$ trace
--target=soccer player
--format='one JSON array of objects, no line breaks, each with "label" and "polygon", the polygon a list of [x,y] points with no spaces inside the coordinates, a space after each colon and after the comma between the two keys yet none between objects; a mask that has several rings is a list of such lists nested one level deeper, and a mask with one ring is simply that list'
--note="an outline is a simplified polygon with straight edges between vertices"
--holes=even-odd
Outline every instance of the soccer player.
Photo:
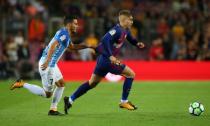
[{"label": "soccer player", "polygon": [[[64,80],[62,75],[57,65],[57,63],[67,48],[68,49],[77,49],[92,48],[85,45],[79,44],[73,44],[72,41],[71,36],[76,33],[78,26],[78,24],[77,17],[73,16],[66,16],[64,19],[64,27],[58,30],[48,45],[43,52],[42,56],[39,61],[39,72],[41,77],[43,88],[33,84],[25,83],[23,80],[19,79],[9,88],[12,90],[18,88],[22,88],[22,87],[28,90],[32,93],[46,98],[50,98],[52,95],[52,100],[50,108],[48,115],[63,115],[63,114],[57,111],[57,105],[59,102],[62,96],[64,89]],[[56,86],[55,88],[54,90],[54,86]]]},{"label": "soccer player", "polygon": [[130,68],[124,64],[120,62],[120,60],[116,58],[116,56],[119,52],[124,43],[125,39],[127,39],[130,43],[139,48],[144,48],[144,44],[141,42],[139,42],[131,36],[131,34],[129,30],[133,23],[133,18],[129,10],[121,10],[119,13],[119,23],[103,36],[100,43],[96,49],[96,51],[100,54],[98,57],[96,66],[94,72],[91,77],[90,80],[81,85],[70,97],[64,97],[64,110],[67,115],[69,110],[75,100],[86,93],[89,90],[95,87],[105,76],[108,72],[118,75],[121,75],[125,77],[125,79],[123,87],[122,97],[121,101],[119,105],[120,108],[124,108],[130,110],[134,110],[138,108],[134,105],[129,101],[128,102],[128,97],[135,75],[134,71]]}]

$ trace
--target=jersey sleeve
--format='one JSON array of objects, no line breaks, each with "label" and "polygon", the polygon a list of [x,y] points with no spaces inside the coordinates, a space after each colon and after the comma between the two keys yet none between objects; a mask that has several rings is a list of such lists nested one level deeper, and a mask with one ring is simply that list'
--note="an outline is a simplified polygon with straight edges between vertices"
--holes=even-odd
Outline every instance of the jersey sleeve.
[{"label": "jersey sleeve", "polygon": [[62,31],[58,31],[55,36],[54,39],[58,41],[60,43],[58,44],[66,45],[66,43],[70,40],[71,41],[69,37],[66,33]]},{"label": "jersey sleeve", "polygon": [[103,46],[104,44],[105,54],[108,58],[109,57],[113,55],[113,49],[114,39],[115,41],[118,36],[118,32],[117,29],[111,29],[110,31],[105,34],[106,35],[102,38]]},{"label": "jersey sleeve", "polygon": [[132,45],[137,46],[138,41],[134,38],[132,37],[134,36],[132,36],[130,31],[129,30],[126,38]]}]

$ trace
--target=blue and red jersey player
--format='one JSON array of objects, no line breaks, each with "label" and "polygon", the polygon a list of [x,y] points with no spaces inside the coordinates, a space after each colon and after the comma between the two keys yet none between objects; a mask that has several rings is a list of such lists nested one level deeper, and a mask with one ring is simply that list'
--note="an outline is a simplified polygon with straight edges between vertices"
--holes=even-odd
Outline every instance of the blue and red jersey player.
[{"label": "blue and red jersey player", "polygon": [[103,77],[109,72],[113,74],[120,75],[122,75],[121,74],[125,67],[125,64],[121,64],[118,60],[119,63],[112,63],[109,58],[110,56],[114,56],[115,57],[119,54],[120,50],[124,44],[124,43],[126,39],[133,45],[137,46],[138,41],[132,37],[129,29],[125,29],[120,26],[120,24],[115,25],[110,31],[105,34],[101,40],[101,42],[96,49],[97,52],[100,53],[100,54],[97,60],[97,64],[94,73]]},{"label": "blue and red jersey player", "polygon": [[119,24],[113,27],[110,31],[105,34],[101,40],[100,44],[97,46],[96,51],[100,54],[98,57],[96,66],[94,72],[91,77],[90,80],[81,85],[70,97],[64,97],[64,108],[66,115],[68,112],[68,110],[76,99],[84,94],[89,90],[96,86],[104,77],[108,72],[118,75],[121,75],[125,77],[125,79],[123,87],[122,97],[121,101],[119,105],[120,108],[124,108],[130,110],[134,110],[138,108],[134,105],[127,99],[130,91],[135,74],[132,69],[127,66],[126,65],[121,63],[116,57],[124,43],[126,39],[132,44],[140,48],[144,48],[144,44],[141,42],[139,42],[131,36],[130,30],[129,30],[133,23],[133,18],[129,10],[121,10],[119,14]]}]

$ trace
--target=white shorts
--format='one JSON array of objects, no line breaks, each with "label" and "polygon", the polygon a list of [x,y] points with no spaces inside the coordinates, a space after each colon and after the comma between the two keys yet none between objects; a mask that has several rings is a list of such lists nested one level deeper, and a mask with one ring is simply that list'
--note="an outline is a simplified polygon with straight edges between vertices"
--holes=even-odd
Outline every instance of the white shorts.
[{"label": "white shorts", "polygon": [[59,69],[57,65],[54,66],[56,67],[48,67],[44,70],[41,69],[41,65],[44,63],[40,61],[39,64],[39,71],[41,78],[43,87],[45,91],[49,92],[53,92],[54,87],[55,83],[56,82],[63,78],[62,74]]}]

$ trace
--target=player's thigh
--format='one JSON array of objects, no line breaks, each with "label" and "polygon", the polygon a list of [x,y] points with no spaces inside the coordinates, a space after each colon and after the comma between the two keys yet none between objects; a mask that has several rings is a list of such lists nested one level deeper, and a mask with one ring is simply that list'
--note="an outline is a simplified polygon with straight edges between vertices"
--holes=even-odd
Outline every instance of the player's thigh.
[{"label": "player's thigh", "polygon": [[89,82],[89,83],[91,87],[95,87],[104,77],[96,74],[92,74],[90,79]]},{"label": "player's thigh", "polygon": [[126,66],[125,64],[118,65],[110,63],[108,68],[108,72],[109,72],[116,75],[121,75],[124,70]]},{"label": "player's thigh", "polygon": [[[94,73],[92,73],[101,77],[107,76],[105,75],[108,73],[107,69],[108,71],[109,63],[107,63],[107,61],[102,58],[100,57],[102,56],[98,57],[97,61],[94,71]],[[95,76],[91,77],[92,78]]]},{"label": "player's thigh", "polygon": [[128,78],[134,78],[135,77],[135,73],[130,67],[126,66],[122,72],[121,75]]},{"label": "player's thigh", "polygon": [[54,82],[53,75],[49,74],[49,69],[47,68],[48,69],[44,70],[39,69],[39,72],[40,74],[43,87],[43,89],[47,92],[53,92],[54,84]]}]

